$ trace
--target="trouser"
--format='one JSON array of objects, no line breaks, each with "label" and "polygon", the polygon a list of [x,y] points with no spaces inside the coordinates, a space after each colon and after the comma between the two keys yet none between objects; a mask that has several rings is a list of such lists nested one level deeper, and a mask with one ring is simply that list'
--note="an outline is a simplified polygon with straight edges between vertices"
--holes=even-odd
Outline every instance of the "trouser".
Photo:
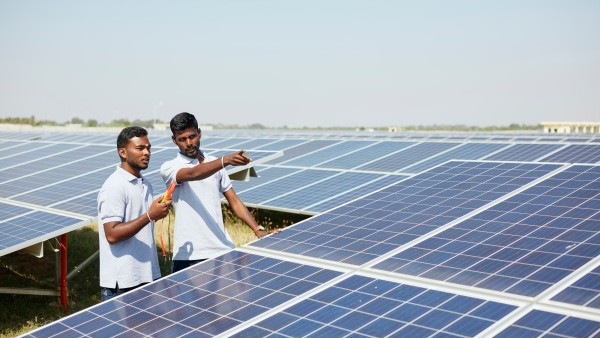
[{"label": "trouser", "polygon": [[127,292],[137,288],[147,283],[143,283],[136,286],[127,288],[119,288],[118,283],[117,283],[115,288],[111,288],[101,287],[101,300],[103,301],[108,300],[116,296]]}]

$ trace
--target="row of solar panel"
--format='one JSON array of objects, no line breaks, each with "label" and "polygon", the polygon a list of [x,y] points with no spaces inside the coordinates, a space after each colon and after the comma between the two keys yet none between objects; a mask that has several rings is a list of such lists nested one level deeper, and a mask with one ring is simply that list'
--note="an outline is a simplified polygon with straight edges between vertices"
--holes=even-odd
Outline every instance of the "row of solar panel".
[{"label": "row of solar panel", "polygon": [[459,337],[481,335],[506,337],[543,335],[573,337],[590,337],[600,334],[600,285],[598,278],[600,259],[600,166],[468,161],[453,161],[380,190],[285,229],[282,233],[253,242],[250,246],[169,276],[124,296],[103,303],[31,333],[34,337],[70,334],[97,336],[123,334],[260,337],[272,334],[276,336],[440,336]]},{"label": "row of solar panel", "polygon": [[413,282],[379,278],[362,273],[352,273],[282,260],[235,250],[225,255],[172,275],[109,301],[104,302],[29,333],[25,337],[117,337],[124,336],[181,337],[379,337],[389,336],[410,337],[472,337],[476,336],[521,337],[553,336],[560,337],[592,337],[600,333],[600,322],[595,318],[567,311],[561,308],[553,309],[520,301],[508,301],[498,296],[463,294],[442,288],[417,285]]},{"label": "row of solar panel", "polygon": [[[401,132],[397,133],[381,132],[324,131],[264,130],[211,130],[203,132],[210,137],[225,138],[242,138],[253,139],[264,138],[279,139],[283,138],[288,139],[292,138],[305,139],[355,139],[388,140],[434,140],[457,141],[484,141],[529,142],[556,142],[579,143],[600,143],[600,137],[594,133],[584,134],[580,133],[572,134],[546,134],[537,132],[521,133],[493,133],[471,132],[464,133],[456,132],[449,133],[437,132]],[[0,139],[61,141],[74,142],[88,142],[90,138],[104,141],[110,143],[114,143],[113,137],[109,136],[101,129],[91,129],[83,130],[73,129],[66,132],[59,129],[55,131],[45,130],[40,131],[28,130],[17,132],[6,130],[0,130]],[[149,130],[153,134],[159,136],[167,136],[168,132]]]},{"label": "row of solar panel", "polygon": [[[281,140],[279,145],[270,144],[269,150],[284,150],[284,156],[269,161],[258,171],[263,178],[236,184],[235,188],[249,205],[302,212],[312,214],[321,212],[361,195],[405,178],[401,173],[413,174],[451,159],[539,160],[557,162],[595,163],[600,158],[600,151],[593,145],[574,145],[518,144],[514,145],[469,143],[462,144],[429,142],[419,143],[392,142],[342,141],[315,141]],[[0,184],[0,197],[43,206],[51,206],[63,210],[90,216],[95,214],[94,194],[112,170],[116,156],[112,146],[64,143],[20,142],[0,150],[2,180]],[[153,163],[161,163],[172,156],[172,152],[157,145],[152,158]],[[154,185],[157,194],[165,189],[156,168],[145,173]],[[258,150],[250,150],[251,156],[261,158]],[[223,144],[230,148],[241,143]],[[66,200],[76,200],[71,204]]]},{"label": "row of solar panel", "polygon": [[[249,206],[310,214],[322,212],[361,196],[409,177],[398,172],[412,173],[421,171],[450,159],[471,159],[556,160],[582,162],[595,162],[600,154],[595,145],[475,143],[409,142],[355,140],[350,141],[336,140],[262,139],[212,138],[208,145],[235,148],[258,148],[249,153],[258,160],[269,153],[261,149],[284,151],[284,156],[276,158],[257,168],[261,177],[247,182],[235,182],[235,189]],[[2,141],[0,153],[0,197],[7,201],[77,214],[81,216],[96,217],[96,194],[104,179],[114,170],[115,158],[114,145],[102,145],[110,136],[100,134],[92,138],[96,144],[8,141]],[[169,137],[163,136],[154,141],[153,163],[161,163],[172,157],[174,148]],[[164,192],[164,186],[156,168],[144,173],[154,186],[156,195]]]}]

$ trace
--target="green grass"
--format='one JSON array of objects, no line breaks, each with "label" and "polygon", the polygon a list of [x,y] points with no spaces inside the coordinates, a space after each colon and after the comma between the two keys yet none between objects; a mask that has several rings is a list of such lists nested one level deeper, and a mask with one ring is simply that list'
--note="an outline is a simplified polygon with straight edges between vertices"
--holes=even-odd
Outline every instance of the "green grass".
[{"label": "green grass", "polygon": [[[99,261],[97,259],[68,281],[69,304],[65,313],[59,305],[55,297],[44,296],[0,294],[0,338],[11,337],[20,335],[100,302],[99,291]],[[45,246],[44,258],[38,258],[22,253],[13,253],[0,257],[0,287],[38,288],[51,289],[55,288],[55,254],[46,242]],[[68,233],[67,251],[68,273],[98,249],[98,236],[95,225]],[[250,209],[256,220],[267,229],[283,228],[309,217],[307,216],[254,209]],[[225,205],[223,208],[225,224],[237,247],[256,239],[252,231],[233,214]],[[163,258],[160,248],[158,231],[159,227],[158,222],[156,228],[157,247],[162,276],[170,274],[170,262]],[[172,232],[173,228],[166,220],[162,226],[164,245],[168,246],[168,230]],[[58,247],[57,241],[49,241],[51,246]],[[175,220],[172,215],[169,221]]]}]

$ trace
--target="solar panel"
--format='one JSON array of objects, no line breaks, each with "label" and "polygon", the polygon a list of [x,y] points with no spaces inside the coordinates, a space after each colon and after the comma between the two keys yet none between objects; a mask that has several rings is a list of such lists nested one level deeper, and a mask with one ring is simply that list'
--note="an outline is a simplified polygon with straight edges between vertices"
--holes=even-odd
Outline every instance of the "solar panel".
[{"label": "solar panel", "polygon": [[503,161],[534,161],[550,154],[561,148],[565,147],[565,145],[557,144],[515,144],[508,148],[483,158],[484,160]]},{"label": "solar panel", "polygon": [[297,168],[275,167],[257,165],[255,167],[258,177],[252,179],[247,181],[237,181],[232,183],[235,190],[238,193],[242,192],[246,190],[251,189],[282,178],[293,173],[296,173],[302,170]]},{"label": "solar panel", "polygon": [[[589,165],[564,166],[557,163],[595,161],[594,144],[576,144],[593,148],[560,148],[565,144],[518,144],[499,152],[504,143],[470,143],[476,139],[488,141],[498,137],[447,134],[411,135],[341,133],[267,133],[218,131],[202,140],[203,147],[211,144],[284,151],[285,157],[257,167],[261,178],[233,183],[243,201],[262,207],[321,214],[219,258],[162,279],[133,292],[32,332],[31,336],[70,333],[74,335],[219,335],[326,336],[346,334],[350,336],[410,335],[467,336],[519,332],[564,335],[584,333],[598,334],[597,324],[600,236],[597,232],[600,220],[594,211],[600,209],[598,167]],[[70,143],[33,142],[1,142],[6,155],[0,162],[0,194],[7,194],[0,204],[0,230],[8,234],[3,253],[63,233],[87,223],[95,215],[97,189],[119,160],[114,151],[114,135],[32,134],[26,137],[41,140],[59,140]],[[155,193],[164,188],[158,171],[159,163],[174,157],[177,150],[166,133],[153,135],[153,164],[144,174],[153,183]],[[414,174],[453,157],[476,158],[485,157],[512,161],[544,158],[547,163],[448,162],[415,176],[390,175],[391,171],[405,170]],[[535,311],[544,311],[544,315],[561,317],[546,329],[536,327]],[[509,141],[553,142],[542,136],[507,135],[499,138]],[[393,140],[455,140],[450,142],[405,142]],[[411,290],[413,299],[402,299],[400,290]],[[301,169],[313,165],[331,170]],[[88,216],[64,216],[64,211]],[[572,142],[568,138],[555,138],[560,142]],[[494,318],[485,317],[498,308]],[[24,232],[35,238],[21,238]]]},{"label": "solar panel", "polygon": [[449,160],[474,160],[479,159],[485,156],[508,146],[507,144],[499,143],[491,143],[487,144],[483,143],[466,143],[447,151],[443,152],[439,155],[437,154],[430,158],[409,166],[401,170],[402,173],[418,173],[424,171]]},{"label": "solar panel", "polygon": [[351,172],[343,172],[328,178],[328,179],[311,184],[307,184],[296,190],[285,193],[268,200],[261,202],[275,208],[279,208],[293,210],[304,210],[309,206],[320,202],[333,195],[336,195],[350,190],[354,187],[363,185],[382,177],[384,175],[378,174]]},{"label": "solar panel", "polygon": [[341,142],[318,151],[296,157],[287,161],[281,163],[283,164],[293,166],[301,166],[308,167],[317,165],[320,163],[328,161],[355,151],[361,152],[359,151],[375,143],[372,141],[356,141],[343,141]]},{"label": "solar panel", "polygon": [[546,290],[592,259],[600,255],[600,237],[598,233],[600,197],[600,167],[576,165],[566,169],[522,192],[411,247],[376,265],[378,269],[514,294],[529,296],[535,296]]},{"label": "solar panel", "polygon": [[387,253],[427,233],[437,229],[523,186],[555,170],[561,166],[550,164],[531,164],[453,161],[424,173],[405,180],[397,184],[295,225],[276,237],[271,237],[251,244],[253,246],[357,265],[362,265]]},{"label": "solar panel", "polygon": [[600,145],[576,145],[572,144],[567,147],[562,149],[555,153],[540,160],[542,161],[547,162],[555,162],[578,163],[596,163],[600,161]]},{"label": "solar panel", "polygon": [[287,149],[306,142],[306,140],[290,139],[284,139],[282,140],[278,140],[275,142],[269,143],[262,146],[257,147],[256,149],[262,150],[279,151]]},{"label": "solar panel", "polygon": [[387,175],[363,185],[354,187],[354,188],[336,195],[331,195],[312,205],[305,207],[303,211],[310,211],[316,213],[323,212],[369,194],[380,189],[397,183],[409,177],[405,175]]},{"label": "solar panel", "polygon": [[288,160],[296,157],[302,155],[313,152],[320,149],[340,142],[339,140],[315,140],[309,141],[298,145],[284,150],[284,155],[276,159],[266,162],[272,165],[282,163]]},{"label": "solar panel", "polygon": [[2,233],[2,241],[0,241],[0,256],[16,251],[64,233],[90,223],[90,219],[79,218],[60,215],[50,211],[38,211],[26,207],[13,205],[5,202],[0,202],[0,233]]},{"label": "solar panel", "polygon": [[390,172],[395,172],[418,161],[422,160],[444,151],[460,145],[460,143],[424,142],[387,156],[382,157],[356,168],[359,170],[366,170]]},{"label": "solar panel", "polygon": [[372,145],[359,151],[354,152],[319,164],[317,166],[323,168],[350,169],[355,168],[365,163],[370,162],[398,151],[415,144],[411,142],[404,142],[382,141]]},{"label": "solar panel", "polygon": [[536,309],[531,311],[496,336],[497,338],[506,337],[577,337],[597,337],[600,332],[600,322],[582,318],[539,310]]},{"label": "solar panel", "polygon": [[253,189],[249,189],[239,193],[240,198],[246,203],[257,204],[262,204],[263,201],[267,201],[286,193],[305,186],[307,182],[316,182],[336,174],[338,172],[325,170],[314,170],[306,169],[301,171],[284,177],[280,179],[260,186]]},{"label": "solar panel", "polygon": [[381,337],[387,336],[410,337],[442,336],[463,337],[474,337],[514,310],[516,306],[444,292],[358,275],[354,275],[277,313],[235,334],[227,333],[232,337],[264,337],[268,336],[293,337]]},{"label": "solar panel", "polygon": [[342,272],[305,265],[237,251],[233,251],[224,255],[163,278],[153,283],[92,307],[28,334],[32,337],[65,336],[80,336],[85,335],[102,337],[122,335],[148,335],[157,337],[192,336],[211,336],[223,333],[251,319],[275,312],[278,307],[284,306],[295,298],[304,294],[338,278]]},{"label": "solar panel", "polygon": [[593,308],[600,309],[600,265],[593,270],[577,280],[551,299],[555,301],[578,305]]},{"label": "solar panel", "polygon": [[[88,157],[81,157],[71,162],[65,162],[53,167],[45,167],[41,170],[9,181],[4,181],[4,183],[0,183],[0,197],[9,197],[30,190],[42,187],[49,183],[54,183],[70,179],[74,177],[101,169],[115,162],[116,155],[114,149],[109,150],[105,148],[103,153],[88,153]],[[38,163],[41,165],[44,163]]]}]

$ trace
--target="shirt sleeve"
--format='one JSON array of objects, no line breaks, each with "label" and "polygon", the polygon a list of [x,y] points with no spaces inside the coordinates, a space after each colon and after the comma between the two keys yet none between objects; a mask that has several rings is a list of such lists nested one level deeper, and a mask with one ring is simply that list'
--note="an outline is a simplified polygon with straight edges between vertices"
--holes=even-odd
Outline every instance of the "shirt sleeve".
[{"label": "shirt sleeve", "polygon": [[226,169],[221,169],[219,172],[220,177],[221,175],[220,182],[220,192],[223,193],[231,189],[232,187],[231,179],[230,179]]},{"label": "shirt sleeve", "polygon": [[164,183],[165,183],[165,187],[169,187],[171,183],[172,182],[176,182],[176,177],[177,173],[180,168],[181,167],[175,166],[174,161],[167,161],[161,165],[160,172],[162,178]]},{"label": "shirt sleeve", "polygon": [[119,222],[123,222],[124,218],[124,214],[126,209],[126,198],[122,190],[116,187],[109,188],[104,188],[99,192],[98,201],[98,216],[102,223],[112,222],[116,221]]}]

